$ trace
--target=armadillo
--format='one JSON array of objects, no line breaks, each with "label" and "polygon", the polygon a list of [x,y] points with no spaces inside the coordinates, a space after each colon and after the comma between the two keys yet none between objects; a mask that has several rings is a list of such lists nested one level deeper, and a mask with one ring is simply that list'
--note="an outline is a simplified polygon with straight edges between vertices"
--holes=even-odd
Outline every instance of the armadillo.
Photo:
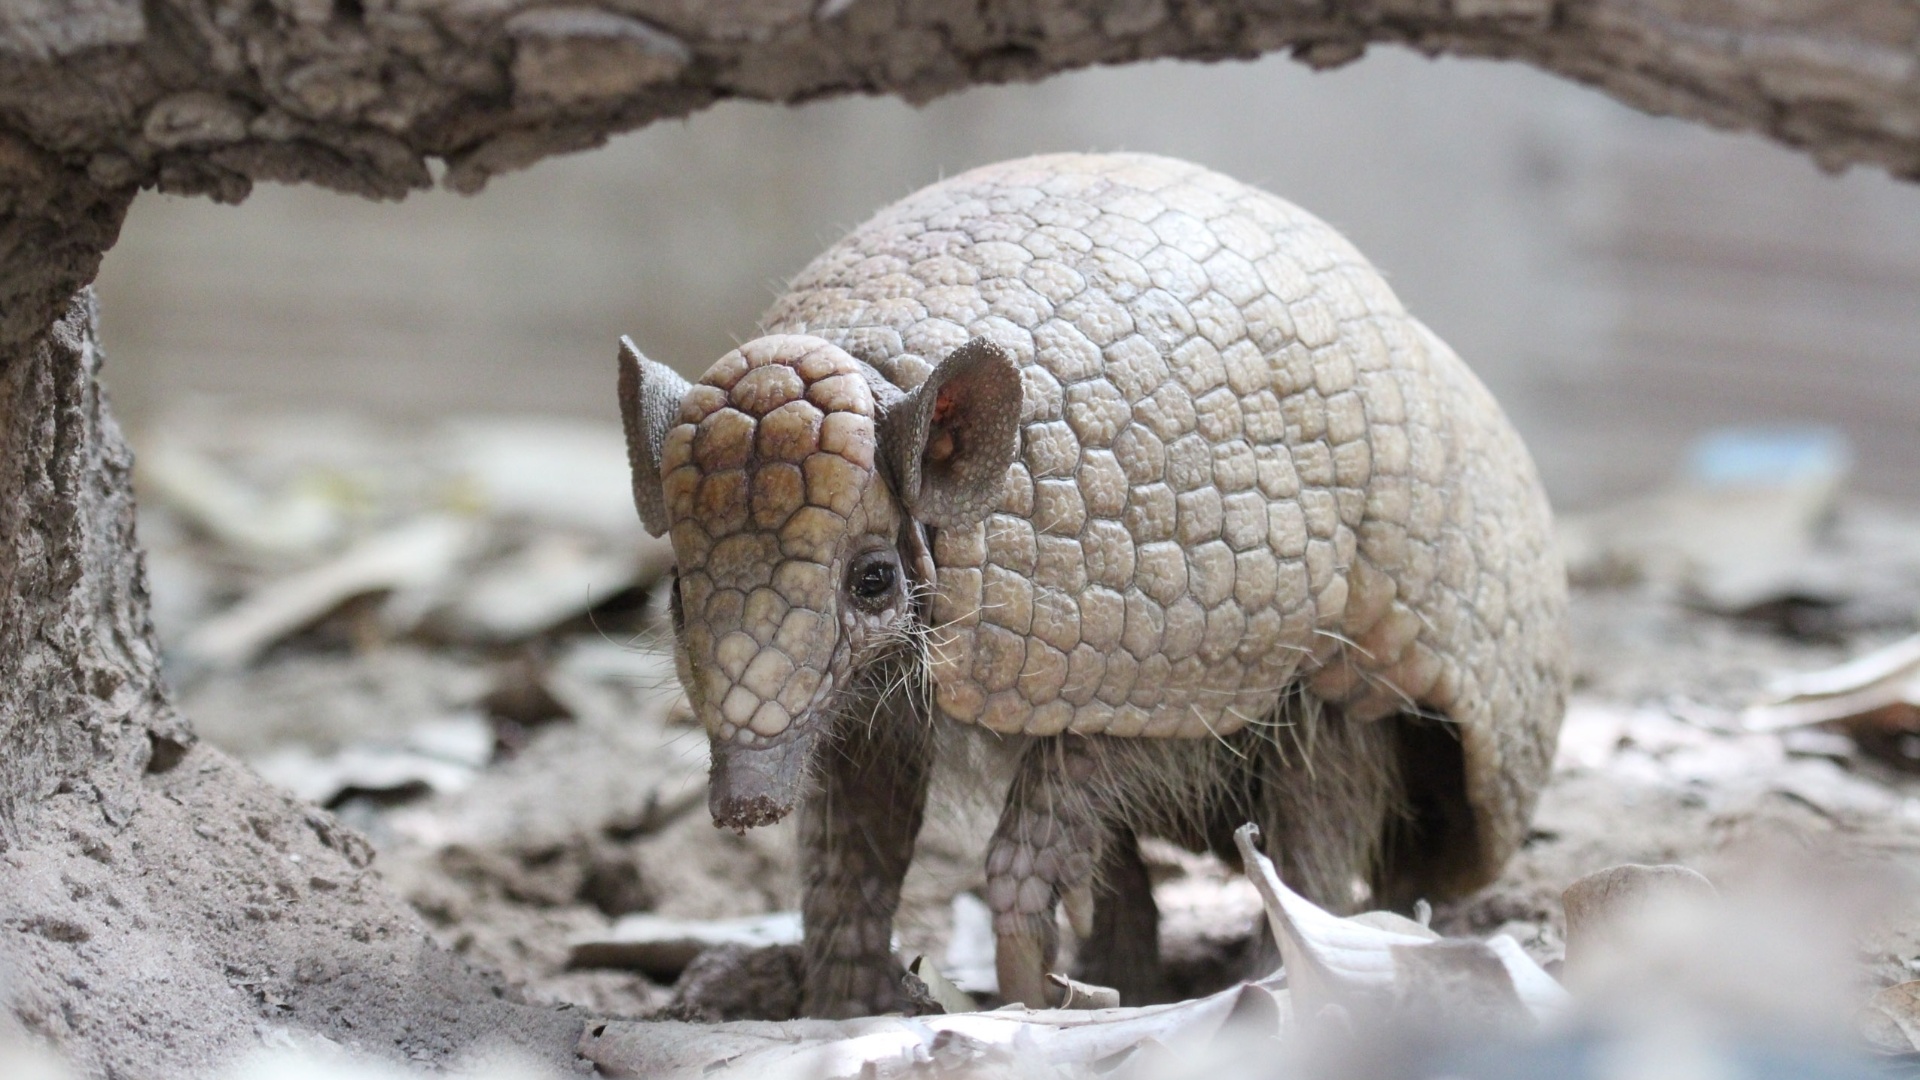
[{"label": "armadillo", "polygon": [[1332,227],[1279,198],[1193,164],[1140,154],[1059,154],[986,166],[930,186],[882,211],[803,269],[763,321],[765,334],[724,355],[692,385],[623,341],[620,388],[639,513],[652,534],[669,533],[677,564],[672,603],[680,681],[711,742],[710,810],[717,825],[742,829],[778,820],[803,803],[806,1010],[844,1016],[900,1004],[890,932],[943,729],[995,735],[1019,755],[985,865],[1002,994],[1035,1006],[1052,1001],[1060,905],[1110,972],[1153,935],[1152,903],[1134,840],[1145,832],[1205,845],[1250,817],[1301,891],[1337,907],[1462,893],[1489,881],[1520,842],[1552,757],[1567,690],[1566,588],[1543,489],[1523,444],[1487,390],[1438,337],[1408,314],[1380,276]]}]

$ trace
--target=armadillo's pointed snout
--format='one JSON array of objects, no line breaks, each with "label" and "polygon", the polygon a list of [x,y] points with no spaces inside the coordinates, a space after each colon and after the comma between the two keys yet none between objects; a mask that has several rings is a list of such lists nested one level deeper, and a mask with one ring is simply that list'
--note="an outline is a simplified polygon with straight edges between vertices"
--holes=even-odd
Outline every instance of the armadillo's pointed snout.
[{"label": "armadillo's pointed snout", "polygon": [[800,730],[776,741],[747,746],[716,738],[711,743],[709,806],[715,826],[740,831],[778,822],[795,808],[806,775],[807,761],[817,737],[814,731]]},{"label": "armadillo's pointed snout", "polygon": [[716,825],[741,831],[782,820],[797,805],[807,776],[808,757],[817,741],[821,697],[831,688],[833,680],[794,663],[788,654],[801,648],[798,642],[777,642],[762,648],[743,630],[724,634],[717,649],[703,662],[689,655],[688,662],[699,689],[694,710],[710,736],[710,809]]}]

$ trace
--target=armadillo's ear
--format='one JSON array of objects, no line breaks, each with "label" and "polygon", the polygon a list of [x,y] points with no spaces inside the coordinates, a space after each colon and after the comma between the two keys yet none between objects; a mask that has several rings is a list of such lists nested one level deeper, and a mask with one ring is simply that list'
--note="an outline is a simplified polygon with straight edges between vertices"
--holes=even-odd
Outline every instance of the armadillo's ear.
[{"label": "armadillo's ear", "polygon": [[668,431],[676,424],[682,399],[690,384],[670,369],[644,357],[628,336],[620,338],[618,392],[632,475],[632,494],[642,522],[651,535],[661,536],[668,527],[660,464],[662,444]]},{"label": "armadillo's ear", "polygon": [[985,338],[974,338],[951,353],[935,367],[924,383],[886,411],[880,438],[882,452],[889,458],[905,508],[918,521],[939,527],[952,527],[980,521],[1000,503],[1009,470],[1016,458],[1023,399],[1019,367],[1008,352]]}]

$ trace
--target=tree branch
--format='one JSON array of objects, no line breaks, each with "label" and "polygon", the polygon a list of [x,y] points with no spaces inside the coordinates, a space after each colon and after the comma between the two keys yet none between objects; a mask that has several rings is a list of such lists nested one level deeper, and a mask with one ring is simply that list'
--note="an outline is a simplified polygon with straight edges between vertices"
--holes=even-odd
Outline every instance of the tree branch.
[{"label": "tree branch", "polygon": [[1920,176],[1920,10],[1909,0],[1778,0],[1257,0],[780,0],[710,3],[681,0],[53,0],[0,6],[0,335],[0,350],[19,345],[50,323],[75,287],[90,279],[136,187],[238,200],[260,179],[311,183],[382,199],[432,185],[429,161],[444,162],[446,185],[471,193],[492,175],[729,97],[791,102],[840,93],[894,93],[918,101],[978,83],[1033,79],[1088,65],[1164,57],[1213,60],[1287,49],[1314,67],[1348,63],[1373,42],[1401,43],[1429,53],[1524,59],[1647,110],[1762,132],[1811,153],[1826,167],[1873,162],[1902,177]]},{"label": "tree branch", "polygon": [[471,192],[491,175],[732,96],[788,103],[831,94],[885,92],[920,100],[977,83],[1030,79],[1087,65],[1163,57],[1218,59],[1289,49],[1315,67],[1348,62],[1374,42],[1402,43],[1426,52],[1522,59],[1647,110],[1764,132],[1835,166],[1870,161],[1904,177],[1920,174],[1920,12],[1908,0],[1754,3],[1720,0],[995,0],[769,0],[753,3],[693,3],[682,0],[274,0],[256,5],[210,0],[72,0],[0,11],[0,116],[11,131],[107,189],[137,184],[238,200],[254,179],[300,180],[385,199],[430,184],[427,158],[445,159],[450,186]]}]

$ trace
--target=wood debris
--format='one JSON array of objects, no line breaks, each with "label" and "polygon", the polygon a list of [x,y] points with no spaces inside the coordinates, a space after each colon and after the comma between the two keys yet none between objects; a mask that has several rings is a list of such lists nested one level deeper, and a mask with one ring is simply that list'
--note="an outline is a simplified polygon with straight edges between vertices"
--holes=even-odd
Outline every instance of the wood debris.
[{"label": "wood debris", "polygon": [[648,914],[622,916],[607,932],[578,937],[569,945],[569,966],[627,968],[670,980],[678,976],[698,954],[710,948],[731,945],[753,948],[798,944],[803,936],[799,912],[779,912],[771,915],[711,920],[674,919]]}]

